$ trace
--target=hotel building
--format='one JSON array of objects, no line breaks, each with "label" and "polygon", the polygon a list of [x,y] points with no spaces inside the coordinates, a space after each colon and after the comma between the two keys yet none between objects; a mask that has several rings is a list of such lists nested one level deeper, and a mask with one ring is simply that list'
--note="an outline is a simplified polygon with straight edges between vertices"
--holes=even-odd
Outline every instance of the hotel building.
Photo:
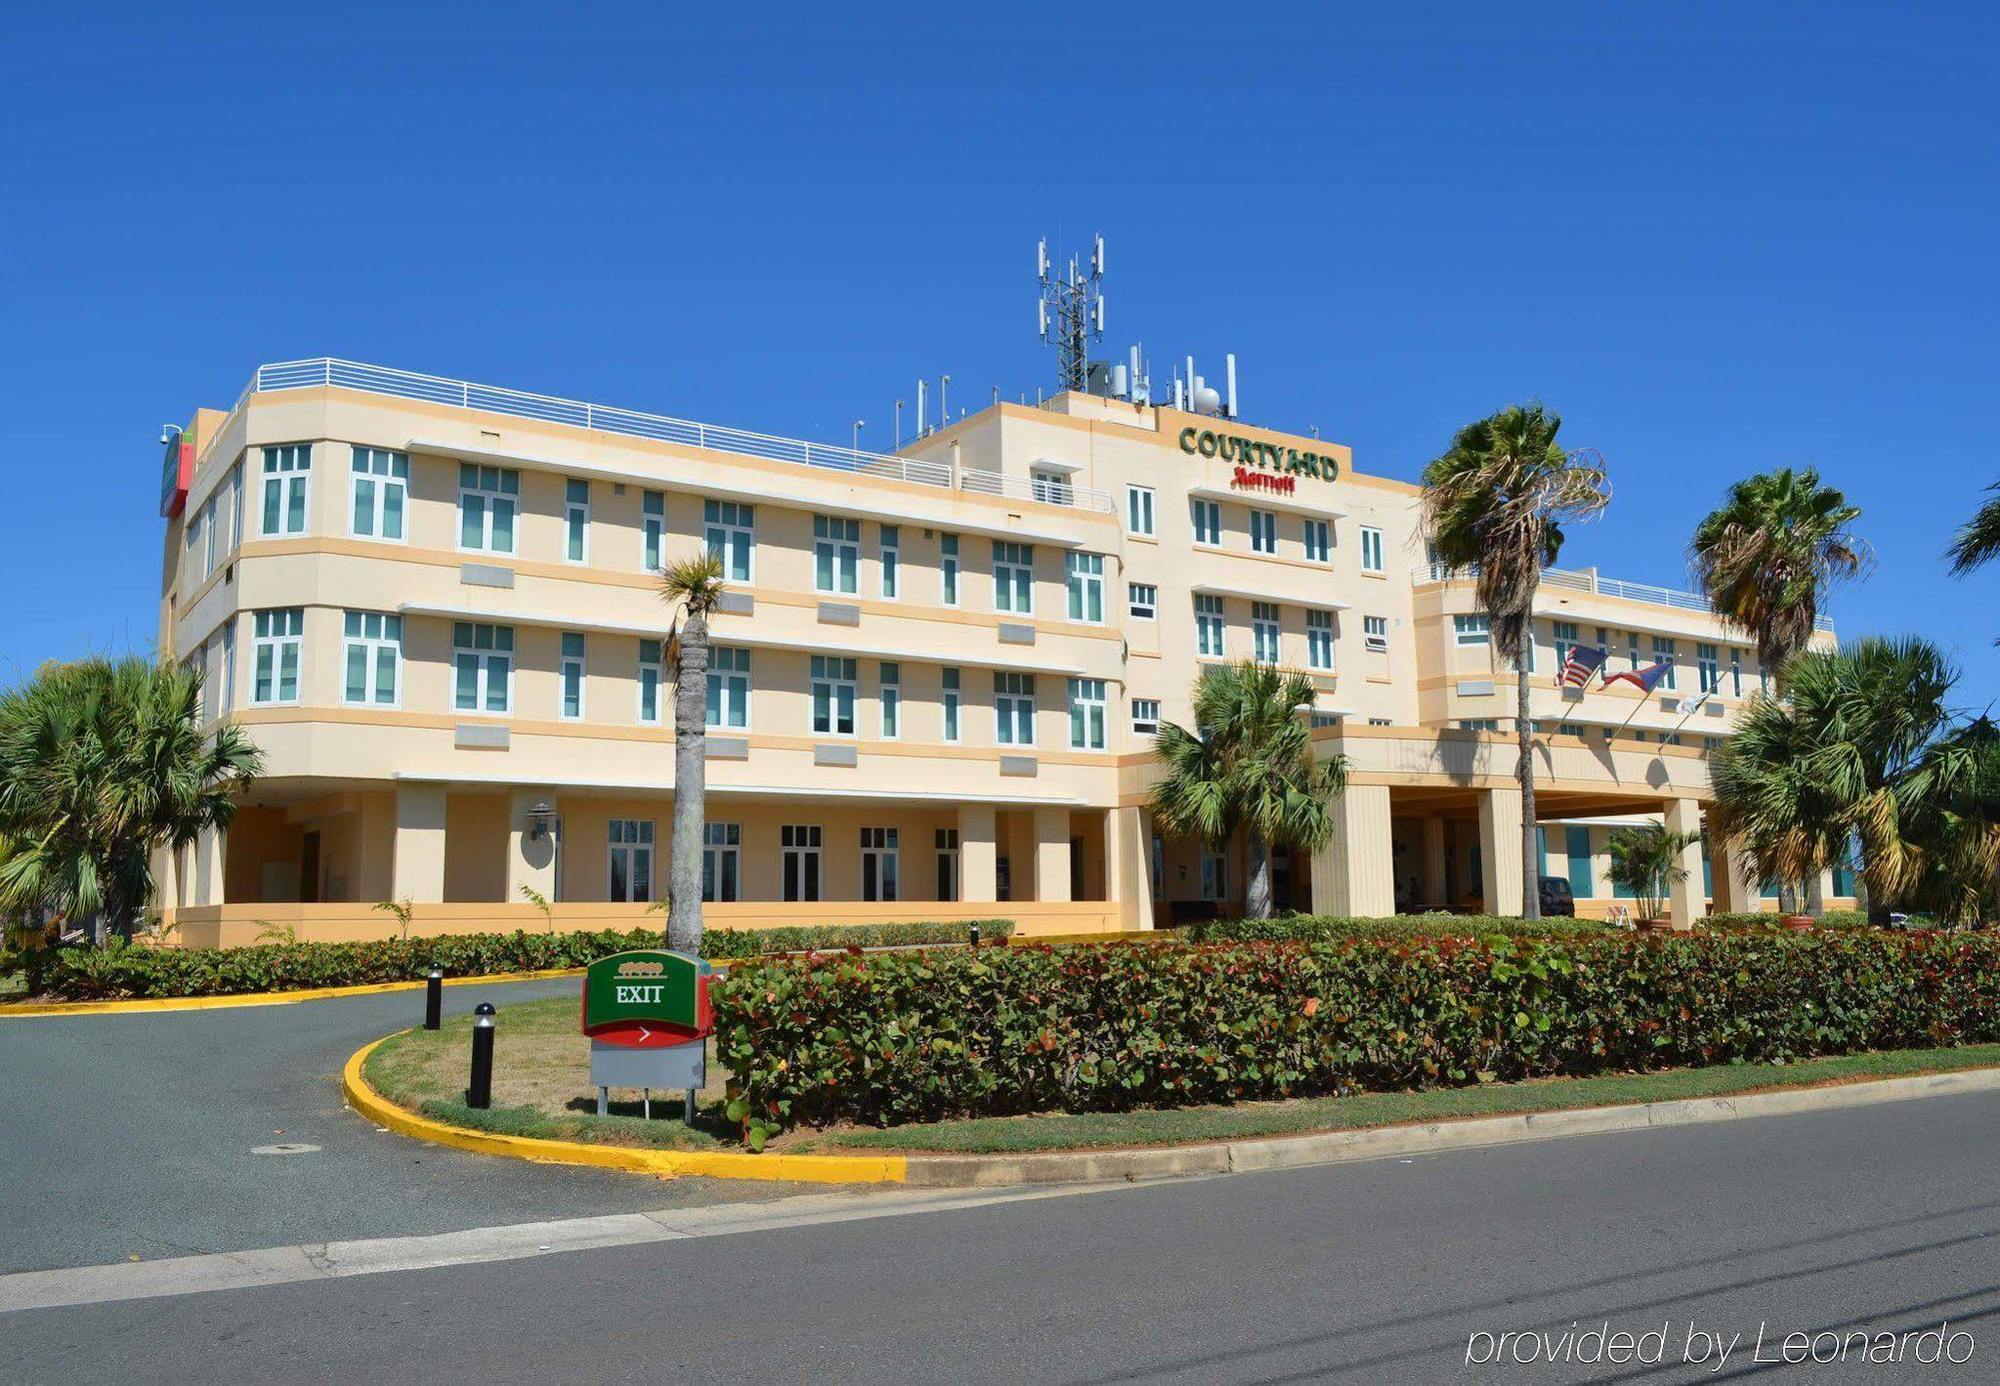
[{"label": "hotel building", "polygon": [[[1128,399],[1068,392],[1034,407],[1000,402],[883,455],[323,358],[261,367],[231,410],[201,410],[166,452],[160,648],[206,671],[205,716],[234,719],[261,746],[266,764],[230,829],[160,863],[164,913],[187,944],[249,942],[269,923],[318,939],[386,935],[398,926],[378,903],[410,901],[416,932],[542,925],[541,896],[559,928],[639,923],[665,886],[674,770],[661,562],[706,548],[722,557],[728,590],[712,630],[704,865],[712,923],[1010,917],[1024,933],[1142,929],[1241,907],[1244,849],[1161,836],[1149,821],[1153,730],[1189,716],[1190,688],[1205,665],[1250,658],[1308,671],[1316,687],[1315,744],[1352,764],[1327,847],[1274,864],[1279,905],[1353,915],[1444,905],[1519,910],[1522,805],[1514,784],[1513,673],[1497,662],[1469,581],[1426,560],[1415,485],[1354,470],[1348,447]],[[1606,832],[1640,814],[1696,830],[1709,792],[1705,756],[1764,677],[1752,650],[1691,594],[1613,580],[1588,569],[1548,572],[1534,622],[1533,682],[1543,874],[1568,877],[1585,914],[1607,910]],[[1691,848],[1675,917],[1758,906],[1741,864]],[[1673,674],[1649,695],[1625,685],[1561,691],[1553,673],[1573,643],[1602,646],[1614,671],[1672,658]]]}]

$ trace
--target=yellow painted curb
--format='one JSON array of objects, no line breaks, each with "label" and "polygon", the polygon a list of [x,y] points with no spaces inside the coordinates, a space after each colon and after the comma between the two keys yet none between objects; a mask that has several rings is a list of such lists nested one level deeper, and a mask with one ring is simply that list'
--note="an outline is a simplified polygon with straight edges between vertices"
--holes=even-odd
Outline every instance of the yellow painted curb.
[{"label": "yellow painted curb", "polygon": [[[0,1004],[0,1018],[156,1012],[290,1004],[314,1000],[412,990],[426,986],[425,978],[408,981],[289,991],[210,996],[86,1002]],[[444,986],[455,986],[583,976],[583,968],[570,968],[444,978]]]},{"label": "yellow painted curb", "polygon": [[455,1126],[418,1114],[383,1097],[361,1074],[367,1058],[388,1036],[356,1050],[343,1069],[343,1090],[347,1101],[359,1115],[402,1135],[470,1151],[538,1162],[592,1166],[667,1177],[690,1175],[769,1181],[832,1183],[902,1183],[906,1177],[907,1160],[901,1156],[830,1156],[657,1150],[505,1135]]}]

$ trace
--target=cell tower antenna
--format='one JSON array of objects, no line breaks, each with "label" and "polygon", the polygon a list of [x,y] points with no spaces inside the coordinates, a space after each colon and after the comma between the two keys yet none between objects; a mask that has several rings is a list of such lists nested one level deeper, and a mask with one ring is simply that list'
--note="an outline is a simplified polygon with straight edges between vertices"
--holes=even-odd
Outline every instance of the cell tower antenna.
[{"label": "cell tower antenna", "polygon": [[1104,241],[1102,235],[1095,237],[1088,274],[1081,273],[1077,258],[1070,258],[1068,276],[1051,276],[1046,238],[1038,243],[1037,258],[1039,299],[1038,316],[1042,339],[1055,346],[1058,389],[1081,392],[1087,388],[1090,342],[1102,339],[1105,323],[1103,290]]}]

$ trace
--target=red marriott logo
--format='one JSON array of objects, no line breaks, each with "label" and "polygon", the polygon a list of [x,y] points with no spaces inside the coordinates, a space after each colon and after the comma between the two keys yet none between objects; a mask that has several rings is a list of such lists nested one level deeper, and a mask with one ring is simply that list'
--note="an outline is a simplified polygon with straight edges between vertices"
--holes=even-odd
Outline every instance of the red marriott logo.
[{"label": "red marriott logo", "polygon": [[1236,466],[1230,484],[1236,488],[1258,490],[1287,495],[1295,494],[1297,478],[1292,475],[1277,475],[1251,470],[1242,466]]}]

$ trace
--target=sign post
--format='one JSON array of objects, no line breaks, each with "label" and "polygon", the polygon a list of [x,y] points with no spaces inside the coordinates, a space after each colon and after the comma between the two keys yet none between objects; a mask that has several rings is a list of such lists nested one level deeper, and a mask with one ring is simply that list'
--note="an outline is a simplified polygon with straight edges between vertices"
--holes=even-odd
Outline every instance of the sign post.
[{"label": "sign post", "polygon": [[651,1088],[685,1090],[685,1119],[692,1124],[696,1093],[705,1083],[705,1044],[714,1027],[707,989],[713,973],[705,959],[669,950],[634,950],[601,958],[587,967],[583,988],[582,1031],[591,1038],[591,1082],[598,1090],[598,1115],[606,1114],[611,1086],[641,1088],[644,1114],[649,1118]]}]

